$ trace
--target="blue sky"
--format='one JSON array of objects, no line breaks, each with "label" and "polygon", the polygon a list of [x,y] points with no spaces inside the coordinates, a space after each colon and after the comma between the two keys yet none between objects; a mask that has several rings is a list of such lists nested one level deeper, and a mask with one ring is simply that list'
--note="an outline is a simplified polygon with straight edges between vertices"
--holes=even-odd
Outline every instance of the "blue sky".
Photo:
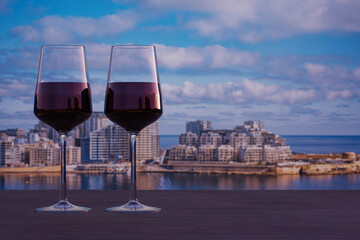
[{"label": "blue sky", "polygon": [[156,44],[164,106],[164,114],[160,121],[160,134],[177,134],[185,131],[185,121],[198,119],[211,120],[216,128],[231,128],[248,120],[263,120],[267,130],[283,134],[360,135],[360,13],[360,2],[347,0],[301,0],[245,1],[229,0],[225,1],[205,0],[148,0],[136,1],[120,0],[64,1],[46,0],[29,1],[19,0],[1,0],[0,5],[0,129],[19,127],[28,129],[38,122],[32,113],[40,46],[46,44],[82,44],[86,46],[94,110],[102,111],[111,44]]}]

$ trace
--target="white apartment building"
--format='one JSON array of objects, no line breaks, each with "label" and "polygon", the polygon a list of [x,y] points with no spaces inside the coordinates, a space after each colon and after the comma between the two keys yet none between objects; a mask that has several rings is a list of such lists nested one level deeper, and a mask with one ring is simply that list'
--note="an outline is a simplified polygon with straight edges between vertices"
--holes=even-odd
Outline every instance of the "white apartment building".
[{"label": "white apartment building", "polygon": [[197,159],[197,149],[195,146],[177,145],[178,146],[173,146],[171,150],[169,152],[169,156],[170,160],[179,161],[196,161]]},{"label": "white apartment building", "polygon": [[252,145],[245,147],[241,148],[240,155],[240,160],[246,162],[261,162],[259,161],[268,162],[280,162],[285,161],[291,158],[292,154],[291,149],[290,151],[290,146],[275,146],[267,145],[259,146]]},{"label": "white apartment building", "polygon": [[88,160],[95,161],[106,161],[108,158],[109,137],[110,136],[106,136],[107,130],[106,132],[106,128],[104,128],[99,130],[91,132],[90,135],[90,155],[89,153],[90,159]]},{"label": "white apartment building", "polygon": [[[66,163],[69,165],[76,164],[80,164],[81,162],[81,148],[79,147],[71,146],[67,146],[66,149]],[[61,154],[60,156],[61,151],[60,147],[58,145],[54,145],[56,146],[53,149],[53,165],[59,165],[61,158],[60,160]]]},{"label": "white apartment building", "polygon": [[261,146],[264,142],[264,138],[261,133],[262,132],[256,131],[254,131],[249,133],[250,139],[250,144],[253,145]]},{"label": "white apartment building", "polygon": [[274,147],[278,150],[279,158],[278,156],[278,161],[281,162],[286,161],[290,159],[292,155],[292,150],[291,152],[290,146],[278,146]]},{"label": "white apartment building", "polygon": [[13,159],[12,164],[17,165],[23,164],[25,161],[25,149],[24,145],[20,144],[15,144],[13,147],[12,151],[13,153]]},{"label": "white apartment building", "polygon": [[251,144],[251,140],[249,136],[248,136],[244,133],[240,133],[234,132],[230,134],[230,142],[229,140],[230,145],[236,149],[240,149],[241,147],[250,145]]},{"label": "white apartment building", "polygon": [[[89,146],[90,152],[89,157],[91,161],[101,161],[105,162],[112,161],[129,161],[129,135],[127,131],[115,124],[90,133],[90,148]],[[158,133],[158,121],[144,128],[137,136],[136,149],[136,155],[137,161],[142,161],[151,160],[160,155],[160,141]]]},{"label": "white apartment building", "polygon": [[41,145],[37,146],[34,146],[29,148],[29,165],[32,166],[46,166],[55,165],[53,164],[54,156],[54,149],[47,146]]},{"label": "white apartment building", "polygon": [[217,160],[216,149],[217,147],[213,145],[201,145],[198,149],[198,161],[215,161]]},{"label": "white apartment building", "polygon": [[236,159],[236,153],[235,148],[229,145],[220,145],[222,146],[218,146],[216,150],[217,158],[218,161],[222,162],[226,162],[235,161]]},{"label": "white apartment building", "polygon": [[195,133],[191,132],[187,132],[185,133],[180,135],[179,138],[179,144],[182,145],[193,146],[197,146],[198,144],[198,137]]},{"label": "white apartment building", "polygon": [[13,160],[13,141],[1,141],[0,144],[0,167],[5,166],[12,164]]},{"label": "white apartment building", "polygon": [[160,155],[160,140],[158,128],[158,122],[154,122],[139,132],[137,139],[136,154],[137,161],[141,161],[152,160]]},{"label": "white apartment building", "polygon": [[221,145],[222,143],[222,136],[217,133],[209,132],[205,133],[202,133],[200,139],[200,146],[205,145],[212,145],[216,147]]},{"label": "white apartment building", "polygon": [[241,161],[252,163],[250,162],[258,162],[262,161],[263,157],[262,155],[263,151],[262,150],[262,146],[261,146],[249,145],[251,146],[246,146],[241,148],[240,151],[240,156],[239,156]]}]

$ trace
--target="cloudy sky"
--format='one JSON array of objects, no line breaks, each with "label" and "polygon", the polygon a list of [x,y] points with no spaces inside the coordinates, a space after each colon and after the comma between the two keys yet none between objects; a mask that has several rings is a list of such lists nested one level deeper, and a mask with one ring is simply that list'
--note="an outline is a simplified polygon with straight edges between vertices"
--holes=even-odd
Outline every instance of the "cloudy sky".
[{"label": "cloudy sky", "polygon": [[0,0],[0,129],[18,127],[29,129],[38,121],[32,113],[40,46],[46,44],[81,44],[86,46],[94,110],[102,111],[111,44],[156,44],[164,106],[164,114],[160,121],[160,134],[178,134],[185,130],[185,121],[198,119],[211,120],[215,128],[231,128],[248,120],[263,120],[267,130],[280,134],[360,135],[360,13],[360,0],[275,0],[271,1],[255,0],[244,1],[232,0],[144,0],[140,1],[120,0],[60,0]]}]

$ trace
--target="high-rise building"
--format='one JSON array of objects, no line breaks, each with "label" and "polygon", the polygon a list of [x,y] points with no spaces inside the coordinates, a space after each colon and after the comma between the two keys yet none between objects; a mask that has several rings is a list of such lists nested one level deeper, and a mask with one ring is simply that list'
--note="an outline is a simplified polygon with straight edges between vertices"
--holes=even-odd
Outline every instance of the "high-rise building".
[{"label": "high-rise building", "polygon": [[[114,124],[97,131],[91,132],[89,141],[90,159],[92,161],[101,161],[105,162],[120,161],[129,161],[129,135],[127,131],[117,125]],[[158,129],[158,123],[156,122],[151,124],[145,128],[138,134],[136,148],[136,153],[137,161],[143,161],[152,159],[160,155],[160,147]]]},{"label": "high-rise building", "polygon": [[160,156],[160,140],[158,126],[159,128],[158,122],[156,121],[145,128],[139,133],[137,138],[136,155],[137,161],[141,161],[152,160],[154,159],[154,157]]},{"label": "high-rise building", "polygon": [[11,141],[1,141],[0,144],[0,166],[6,166],[12,164],[13,160],[13,142]]},{"label": "high-rise building", "polygon": [[13,160],[12,164],[17,165],[24,164],[25,162],[25,147],[21,144],[15,144],[13,147]]},{"label": "high-rise building", "polygon": [[186,132],[186,133],[180,135],[179,138],[179,144],[182,145],[193,146],[197,146],[198,144],[198,136],[194,133],[190,132]]},{"label": "high-rise building", "polygon": [[196,134],[197,134],[199,141],[203,130],[211,130],[212,128],[212,122],[210,121],[206,121],[199,120],[195,121],[190,121],[186,122],[186,132],[192,132]]},{"label": "high-rise building", "polygon": [[89,151],[89,160],[92,161],[102,161],[104,162],[108,160],[108,152],[109,140],[109,136],[105,136],[108,132],[106,128],[101,129],[96,131],[92,131],[90,134],[90,139],[89,146],[90,144]]},{"label": "high-rise building", "polygon": [[86,162],[90,161],[90,137],[86,137],[77,139],[78,141],[77,147],[78,145],[81,149],[81,162]]},{"label": "high-rise building", "polygon": [[74,129],[74,134],[75,138],[79,138],[91,136],[90,135],[91,132],[99,130],[109,126],[109,121],[105,114],[102,112],[93,112],[90,118],[86,121],[78,126]]}]

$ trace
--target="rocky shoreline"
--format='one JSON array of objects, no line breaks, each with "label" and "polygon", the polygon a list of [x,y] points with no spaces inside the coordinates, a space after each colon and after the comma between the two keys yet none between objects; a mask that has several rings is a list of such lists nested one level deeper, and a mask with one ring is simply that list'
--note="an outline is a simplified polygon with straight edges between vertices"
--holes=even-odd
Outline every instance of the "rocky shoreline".
[{"label": "rocky shoreline", "polygon": [[[187,162],[181,162],[169,161],[169,163],[161,166],[157,164],[145,165],[139,165],[137,169],[138,172],[157,173],[205,173],[229,174],[252,175],[332,175],[345,174],[360,173],[360,161],[356,161],[349,163],[306,163],[300,164],[295,162],[293,163],[289,162],[281,165],[261,165],[263,164],[252,165],[241,163],[231,163]],[[0,173],[60,173],[60,166],[47,166],[45,167],[24,167],[0,168]],[[102,171],[90,171],[84,170],[82,171],[76,170],[72,167],[66,170],[70,173],[105,173]]]}]

